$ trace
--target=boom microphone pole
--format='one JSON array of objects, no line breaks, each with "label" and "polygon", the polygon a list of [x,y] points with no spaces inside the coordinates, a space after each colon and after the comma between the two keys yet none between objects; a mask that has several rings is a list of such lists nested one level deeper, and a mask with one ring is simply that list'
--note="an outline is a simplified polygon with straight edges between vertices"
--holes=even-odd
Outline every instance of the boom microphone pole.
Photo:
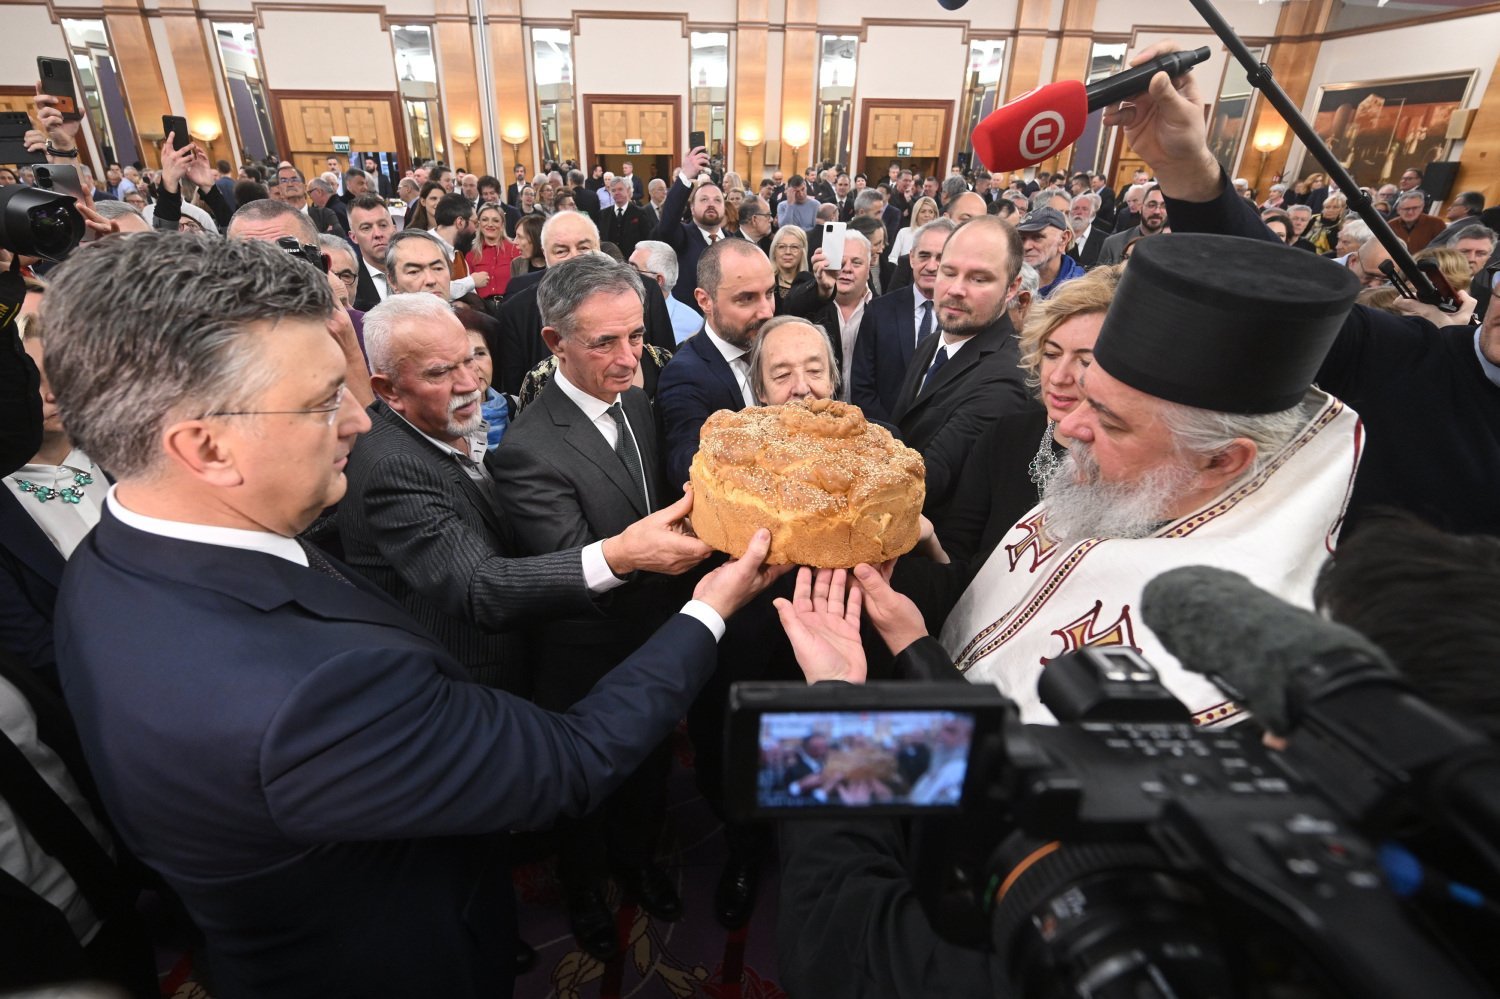
[{"label": "boom microphone pole", "polygon": [[1459,303],[1455,295],[1441,293],[1427,273],[1415,260],[1407,247],[1395,234],[1384,217],[1374,210],[1372,202],[1319,136],[1275,80],[1269,66],[1257,60],[1210,0],[1189,0],[1236,59],[1245,67],[1249,81],[1278,112],[1296,136],[1325,170],[1347,199],[1347,204],[1359,214],[1405,276],[1415,299],[1450,313],[1458,311]]}]

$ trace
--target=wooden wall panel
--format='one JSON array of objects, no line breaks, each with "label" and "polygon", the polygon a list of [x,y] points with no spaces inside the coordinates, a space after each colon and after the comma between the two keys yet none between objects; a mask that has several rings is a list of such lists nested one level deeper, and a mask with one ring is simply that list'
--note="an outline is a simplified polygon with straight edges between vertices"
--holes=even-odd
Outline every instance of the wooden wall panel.
[{"label": "wooden wall panel", "polygon": [[1487,206],[1500,202],[1500,60],[1498,58],[1484,96],[1472,123],[1463,148],[1460,167],[1455,180],[1453,194],[1471,190],[1483,191]]},{"label": "wooden wall panel", "polygon": [[[449,161],[463,166],[469,171],[482,175],[489,172],[483,137],[484,123],[479,97],[479,78],[471,24],[468,15],[468,5],[462,0],[436,0],[436,13],[442,17],[434,25],[434,43],[438,51],[438,64],[443,97],[441,113],[446,133],[445,144]],[[455,136],[457,132],[479,137],[466,152]]]},{"label": "wooden wall panel", "polygon": [[[493,88],[493,103],[500,134],[494,137],[503,161],[503,168],[495,174],[508,185],[518,156],[530,177],[538,167],[533,124],[534,113],[528,88],[526,54],[526,34],[521,21],[520,0],[489,0],[486,17]],[[517,150],[507,139],[506,135],[525,135]]]},{"label": "wooden wall panel", "polygon": [[404,136],[398,128],[399,100],[396,94],[376,94],[353,92],[318,94],[277,92],[270,98],[279,111],[279,123],[282,133],[277,137],[284,157],[310,178],[322,172],[331,147],[331,135],[349,136],[352,150],[395,150],[404,163],[408,155]]},{"label": "wooden wall panel", "polygon": [[[1241,172],[1256,191],[1268,192],[1271,177],[1284,173],[1294,139],[1280,114],[1257,94],[1251,116],[1254,123],[1247,135],[1246,154],[1241,161]],[[1321,41],[1315,40],[1272,44],[1266,61],[1276,79],[1296,107],[1305,107],[1313,73],[1321,47]],[[1275,36],[1311,36],[1323,33],[1334,10],[1334,0],[1311,0],[1304,4],[1284,4],[1278,22]],[[1286,135],[1281,147],[1267,155],[1263,164],[1254,144],[1257,136],[1265,132],[1280,132]],[[1205,100],[1212,100],[1214,95],[1204,93]],[[1252,177],[1249,172],[1252,165],[1257,169]]]},{"label": "wooden wall panel", "polygon": [[[1062,19],[1062,37],[1059,41],[1055,64],[1050,77],[1051,81],[1072,80],[1086,80],[1090,69],[1093,41],[1091,32],[1097,8],[1097,0],[1064,0]],[[1062,164],[1062,154],[1038,165],[1040,170],[1054,171]],[[1071,159],[1073,150],[1068,149],[1065,154]]]},{"label": "wooden wall panel", "polygon": [[[161,133],[161,116],[172,113],[151,33],[143,13],[131,11],[127,8],[108,7],[104,17],[129,114],[144,148],[140,150],[141,160],[149,167],[159,167],[159,139],[147,138]],[[126,153],[122,151],[116,153],[122,161],[127,159]]]},{"label": "wooden wall panel", "polygon": [[1046,35],[1050,20],[1051,0],[1020,0],[1017,15],[1017,34],[1010,60],[1005,100],[1009,101],[1036,88],[1043,82],[1042,65],[1047,40]]},{"label": "wooden wall panel", "polygon": [[198,19],[194,0],[162,0],[163,25],[185,105],[181,112],[188,120],[190,131],[199,135],[218,134],[217,140],[204,144],[211,161],[226,159],[232,163],[236,161],[228,134],[231,121],[219,104],[219,89],[216,83],[216,68],[208,49],[203,27]]},{"label": "wooden wall panel", "polygon": [[[752,190],[759,177],[765,173],[765,140],[774,137],[765,135],[768,40],[768,0],[738,0],[739,21],[733,36],[735,46],[734,133],[730,138],[734,145],[731,163]],[[748,149],[739,139],[747,133],[759,140]]]}]

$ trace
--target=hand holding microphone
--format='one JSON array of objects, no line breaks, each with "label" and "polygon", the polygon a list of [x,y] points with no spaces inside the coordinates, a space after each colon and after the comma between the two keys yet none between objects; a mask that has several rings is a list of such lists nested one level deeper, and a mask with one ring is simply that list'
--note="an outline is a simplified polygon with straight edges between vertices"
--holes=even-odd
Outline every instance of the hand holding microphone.
[{"label": "hand holding microphone", "polygon": [[[1132,149],[1147,163],[1166,194],[1181,200],[1200,202],[1211,200],[1219,194],[1219,166],[1209,150],[1203,100],[1191,73],[1153,77],[1148,88],[1123,103],[1106,110],[1102,118],[1103,126],[1122,126]],[[1166,39],[1136,54],[1130,61],[1132,66],[1139,66],[1177,50],[1177,42]]]}]

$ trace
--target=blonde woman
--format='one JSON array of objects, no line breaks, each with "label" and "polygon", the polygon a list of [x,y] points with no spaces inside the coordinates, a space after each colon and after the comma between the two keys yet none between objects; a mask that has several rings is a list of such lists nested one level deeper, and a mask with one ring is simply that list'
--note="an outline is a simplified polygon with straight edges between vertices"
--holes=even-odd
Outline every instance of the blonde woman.
[{"label": "blonde woman", "polygon": [[940,213],[936,201],[930,197],[922,196],[913,203],[911,211],[911,224],[899,230],[892,244],[888,258],[891,263],[896,264],[902,256],[907,255],[910,251],[915,232],[928,222],[939,217]]},{"label": "blonde woman", "polygon": [[805,231],[793,224],[779,228],[772,241],[770,255],[776,277],[775,294],[777,307],[793,286],[812,277],[808,269],[807,239]]}]

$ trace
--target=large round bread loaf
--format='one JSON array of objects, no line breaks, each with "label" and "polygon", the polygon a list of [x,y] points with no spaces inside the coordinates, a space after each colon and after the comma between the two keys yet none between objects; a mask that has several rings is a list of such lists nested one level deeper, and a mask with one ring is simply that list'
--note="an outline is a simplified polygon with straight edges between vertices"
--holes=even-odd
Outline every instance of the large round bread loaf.
[{"label": "large round bread loaf", "polygon": [[925,498],[925,467],[919,453],[900,444],[883,428],[869,424],[856,406],[827,399],[714,413],[704,425],[690,476],[695,498],[691,520],[696,534],[710,546],[739,557],[758,528],[767,527],[773,534],[768,563],[833,568],[881,562],[910,551],[919,539],[919,518]]}]

